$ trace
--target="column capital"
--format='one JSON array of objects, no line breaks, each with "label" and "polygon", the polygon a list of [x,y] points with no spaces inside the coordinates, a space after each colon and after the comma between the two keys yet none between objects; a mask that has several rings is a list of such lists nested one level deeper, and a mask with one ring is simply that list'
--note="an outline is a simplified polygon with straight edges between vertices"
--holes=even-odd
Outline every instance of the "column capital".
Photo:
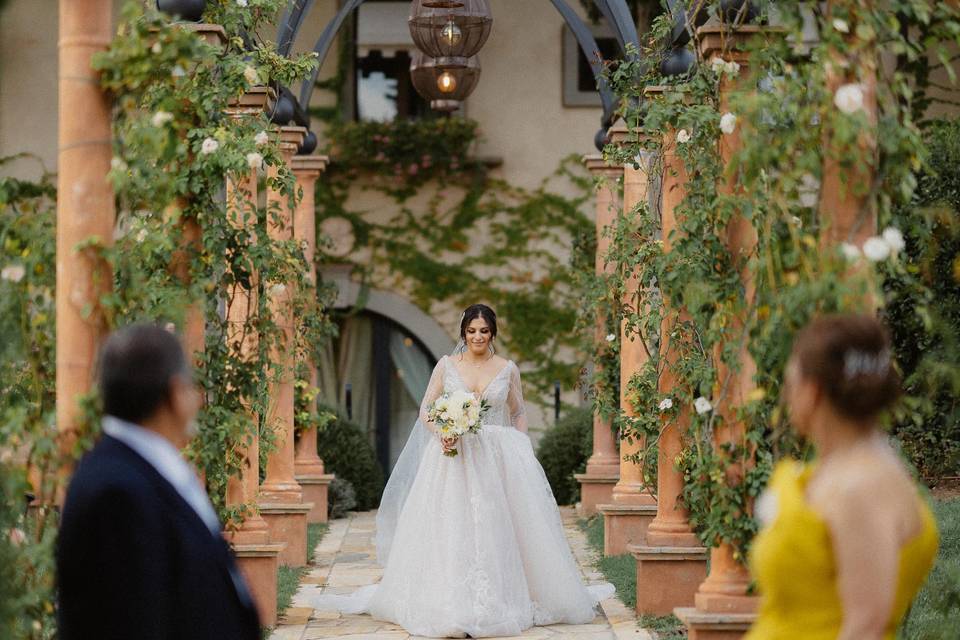
[{"label": "column capital", "polygon": [[307,133],[307,128],[300,126],[285,126],[278,127],[279,133],[279,143],[281,152],[292,157],[297,151],[302,143]]},{"label": "column capital", "polygon": [[714,24],[699,27],[696,32],[699,43],[700,52],[704,60],[709,61],[713,56],[722,54],[726,59],[743,64],[749,61],[749,52],[745,50],[746,43],[754,37],[764,35],[785,34],[785,29],[758,25],[745,25],[735,26]]},{"label": "column capital", "polygon": [[582,160],[587,169],[595,176],[601,176],[615,178],[622,176],[622,167],[608,164],[601,154],[591,154],[583,156]]},{"label": "column capital", "polygon": [[257,115],[265,110],[270,99],[275,96],[275,92],[271,88],[264,86],[253,86],[238,98],[230,102],[226,110],[228,116],[236,118],[253,115]]},{"label": "column capital", "polygon": [[177,23],[178,27],[195,33],[198,35],[210,45],[220,48],[227,42],[227,36],[224,27],[218,24],[212,23]]},{"label": "column capital", "polygon": [[291,169],[297,177],[301,176],[308,177],[317,177],[321,173],[325,171],[329,163],[329,157],[322,155],[295,155],[291,161]]}]

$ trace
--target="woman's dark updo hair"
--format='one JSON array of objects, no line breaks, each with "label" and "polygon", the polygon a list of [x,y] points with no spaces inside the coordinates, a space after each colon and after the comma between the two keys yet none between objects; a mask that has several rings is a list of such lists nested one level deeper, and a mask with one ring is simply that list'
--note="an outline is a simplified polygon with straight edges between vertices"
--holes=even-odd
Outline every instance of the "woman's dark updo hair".
[{"label": "woman's dark updo hair", "polygon": [[824,392],[836,410],[846,417],[859,421],[867,421],[893,405],[901,395],[901,379],[891,361],[891,348],[888,332],[875,317],[867,315],[837,315],[818,317],[799,332],[793,348],[793,356],[798,364],[801,376],[815,381]]},{"label": "woman's dark updo hair", "polygon": [[475,304],[468,307],[463,314],[460,325],[460,338],[466,340],[466,329],[472,321],[478,318],[482,318],[489,327],[492,337],[497,337],[497,324],[496,315],[492,308],[483,304]]}]

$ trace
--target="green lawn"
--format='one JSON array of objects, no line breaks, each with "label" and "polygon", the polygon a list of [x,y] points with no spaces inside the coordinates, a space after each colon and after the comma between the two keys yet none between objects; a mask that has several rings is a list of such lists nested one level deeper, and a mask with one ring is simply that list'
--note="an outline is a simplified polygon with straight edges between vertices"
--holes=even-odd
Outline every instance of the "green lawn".
[{"label": "green lawn", "polygon": [[899,634],[901,640],[956,640],[960,635],[960,497],[933,502],[940,533],[940,548],[937,561],[924,587],[918,596]]},{"label": "green lawn", "polygon": [[[579,525],[586,535],[588,542],[601,556],[596,566],[615,587],[618,598],[627,606],[633,609],[636,604],[636,564],[634,558],[629,554],[605,557],[602,556],[604,541],[604,529],[602,516],[595,516],[588,519],[580,520]],[[681,622],[672,616],[640,616],[638,622],[640,627],[658,632],[658,637],[664,640],[686,637],[685,630]]]},{"label": "green lawn", "polygon": [[281,565],[278,571],[277,608],[279,619],[290,605],[299,585],[300,580],[311,567],[313,560],[313,552],[329,528],[327,524],[308,524],[307,546],[308,552],[308,566],[298,568]]}]

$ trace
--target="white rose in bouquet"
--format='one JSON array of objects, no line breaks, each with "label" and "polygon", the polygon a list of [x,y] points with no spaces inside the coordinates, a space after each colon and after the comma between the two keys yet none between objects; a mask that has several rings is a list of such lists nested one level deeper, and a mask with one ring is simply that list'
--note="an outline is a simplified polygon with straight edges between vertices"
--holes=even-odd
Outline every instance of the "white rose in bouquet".
[{"label": "white rose in bouquet", "polygon": [[[478,399],[475,395],[462,391],[442,394],[431,406],[428,412],[428,420],[436,426],[439,434],[446,438],[458,438],[468,433],[479,433],[481,428],[483,416],[490,407],[485,400]],[[444,452],[447,456],[452,457],[458,455],[456,448]]]}]

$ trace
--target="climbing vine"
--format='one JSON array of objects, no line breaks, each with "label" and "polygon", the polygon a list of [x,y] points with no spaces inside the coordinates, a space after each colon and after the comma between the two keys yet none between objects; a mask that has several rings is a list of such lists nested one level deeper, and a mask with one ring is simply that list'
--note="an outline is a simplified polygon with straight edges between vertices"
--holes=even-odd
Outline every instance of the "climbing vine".
[{"label": "climbing vine", "polygon": [[[230,117],[239,96],[252,89],[305,76],[316,62],[311,55],[286,59],[255,35],[281,9],[282,0],[250,0],[246,8],[232,2],[209,3],[207,20],[224,26],[225,40],[219,45],[135,1],[126,4],[115,40],[93,61],[114,104],[114,156],[109,177],[116,193],[117,215],[113,238],[89,237],[74,249],[105,265],[113,278],[96,304],[109,329],[140,320],[164,323],[182,331],[191,312],[200,314],[205,326],[201,351],[195,354],[195,376],[204,393],[200,433],[188,452],[205,476],[211,498],[225,521],[236,523],[251,505],[228,509],[225,500],[226,480],[240,470],[242,446],[256,433],[269,451],[273,424],[267,396],[271,385],[283,372],[275,355],[282,332],[270,310],[288,299],[296,320],[298,361],[333,330],[327,314],[331,289],[311,282],[300,244],[279,234],[281,208],[293,205],[298,197],[293,176],[280,157],[277,132],[262,112]],[[0,322],[4,330],[0,440],[0,554],[2,558],[0,636],[18,638],[49,638],[55,635],[53,542],[57,528],[55,500],[62,491],[59,470],[92,443],[97,427],[95,393],[82,400],[82,432],[77,434],[75,450],[62,451],[55,421],[55,337],[56,189],[51,176],[42,171],[38,181],[0,179]],[[269,189],[278,197],[254,197]]]},{"label": "climbing vine", "polygon": [[[622,113],[632,132],[631,142],[606,152],[613,163],[638,162],[638,154],[654,153],[653,175],[663,174],[666,155],[676,155],[687,178],[676,213],[677,229],[660,238],[661,213],[642,203],[624,214],[611,231],[614,237],[609,257],[618,275],[610,284],[614,296],[622,294],[628,276],[640,282],[634,303],[620,308],[631,334],[645,343],[653,358],[624,385],[639,417],[620,417],[623,434],[645,439],[647,450],[639,455],[648,460],[665,425],[683,424],[683,452],[675,463],[685,476],[683,499],[695,528],[707,546],[730,542],[741,558],[756,529],[747,509],[764,485],[774,459],[796,449],[778,405],[783,371],[795,332],[818,312],[866,310],[872,304],[888,305],[907,291],[916,304],[912,314],[924,327],[935,303],[903,243],[903,215],[909,211],[925,153],[911,98],[919,77],[901,71],[878,74],[878,132],[864,106],[864,84],[877,51],[890,51],[912,62],[957,40],[958,15],[950,7],[896,1],[893,12],[837,2],[829,15],[797,3],[778,3],[777,29],[755,35],[742,53],[750,64],[736,64],[730,38],[713,61],[700,59],[692,72],[678,77],[661,77],[658,70],[635,60],[611,68],[609,79],[628,107]],[[821,209],[824,163],[837,160],[845,171],[854,162],[873,168],[876,180],[846,184],[874,210],[883,233],[860,246],[829,241],[829,212]],[[739,225],[757,239],[742,252],[731,252],[727,241],[730,225]],[[668,15],[656,22],[649,49],[660,50],[673,19]],[[746,374],[755,387],[743,397],[730,397],[733,379]],[[802,45],[804,18],[816,23],[819,41]],[[720,152],[735,134],[741,143],[728,165]],[[914,24],[921,25],[928,38],[921,44],[904,36]],[[721,104],[720,83],[740,84]],[[667,396],[660,392],[664,378],[675,380]],[[733,424],[743,425],[743,436],[729,438]],[[662,85],[662,95],[651,97],[644,88]]]},{"label": "climbing vine", "polygon": [[[531,366],[524,379],[536,392],[530,400],[545,396],[556,379],[569,388],[578,382],[578,367],[571,364],[570,350],[580,347],[574,328],[579,304],[577,287],[571,285],[571,264],[560,251],[592,232],[592,225],[581,210],[589,194],[590,183],[575,166],[574,158],[566,161],[536,189],[524,190],[492,176],[485,164],[469,155],[478,135],[476,123],[455,117],[415,121],[330,123],[327,134],[332,163],[316,191],[318,220],[342,219],[348,222],[354,240],[348,257],[334,255],[328,245],[323,261],[351,263],[363,285],[403,292],[429,314],[482,301],[492,305],[504,323],[499,341],[514,358]],[[391,204],[387,210],[361,210],[352,200],[358,193],[378,194]],[[554,191],[571,186],[576,195],[570,199]]]}]

